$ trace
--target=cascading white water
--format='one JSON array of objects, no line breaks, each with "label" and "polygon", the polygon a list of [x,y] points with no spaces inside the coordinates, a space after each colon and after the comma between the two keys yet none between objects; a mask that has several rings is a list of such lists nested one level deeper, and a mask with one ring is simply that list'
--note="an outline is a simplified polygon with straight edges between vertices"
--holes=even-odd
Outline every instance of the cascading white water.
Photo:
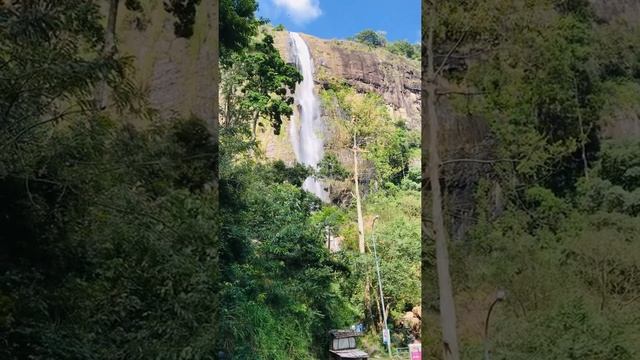
[{"label": "cascading white water", "polygon": [[[298,33],[290,32],[290,52],[296,66],[303,76],[303,80],[297,85],[294,97],[297,110],[291,120],[289,131],[291,141],[296,158],[299,163],[309,166],[317,170],[318,164],[324,156],[324,124],[321,117],[319,100],[314,91],[314,69],[309,49],[306,43]],[[329,202],[329,194],[325,189],[323,183],[311,175],[304,182],[303,189],[312,193],[325,202]]]}]

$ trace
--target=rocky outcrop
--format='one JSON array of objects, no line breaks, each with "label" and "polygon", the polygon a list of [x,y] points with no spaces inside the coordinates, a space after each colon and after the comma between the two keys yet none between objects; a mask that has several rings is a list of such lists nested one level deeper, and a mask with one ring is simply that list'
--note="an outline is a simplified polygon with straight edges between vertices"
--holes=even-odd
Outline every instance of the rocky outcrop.
[{"label": "rocky outcrop", "polygon": [[414,307],[413,307],[411,311],[407,311],[404,315],[396,321],[396,326],[405,328],[412,334],[414,338],[419,338],[420,336],[422,324],[422,315],[421,306],[419,305]]},{"label": "rocky outcrop", "polygon": [[193,34],[189,39],[175,37],[174,30],[175,17],[164,9],[162,0],[142,1],[143,11],[139,12],[128,11],[121,0],[118,11],[116,35],[118,40],[118,51],[124,56],[132,56],[137,82],[147,93],[151,105],[162,118],[181,117],[195,115],[211,123],[213,131],[217,122],[217,87],[219,76],[217,71],[218,18],[216,0],[202,0],[197,8]]},{"label": "rocky outcrop", "polygon": [[[218,27],[219,17],[217,0],[203,0],[197,5],[193,35],[188,38],[177,38],[174,31],[175,18],[164,9],[162,0],[141,1],[143,8],[141,12],[133,12],[126,9],[124,1],[120,1],[116,25],[116,35],[118,51],[122,55],[131,57],[137,85],[141,87],[148,97],[149,104],[158,115],[160,119],[167,120],[178,117],[183,118],[194,116],[206,122],[213,144],[217,149],[218,143],[218,85],[220,81],[220,74],[218,68]],[[213,167],[211,181],[208,185],[215,189],[218,185],[218,167]],[[129,121],[138,126],[148,126],[147,122],[135,117]]]},{"label": "rocky outcrop", "polygon": [[[640,1],[636,0],[590,0],[592,6],[595,13],[601,20],[609,23],[618,22],[625,22],[627,26],[634,27],[640,27]],[[602,133],[605,138],[621,139],[630,138],[636,138],[640,136],[640,108],[629,108],[619,107],[603,120],[602,124]]]},{"label": "rocky outcrop", "polygon": [[637,111],[621,112],[615,115],[619,116],[606,122],[603,128],[603,137],[613,139],[637,139],[640,135],[640,109]]},{"label": "rocky outcrop", "polygon": [[640,21],[640,1],[636,0],[589,0],[597,16],[606,21],[612,21],[618,19],[623,19],[629,22],[638,24]]},{"label": "rocky outcrop", "polygon": [[[364,45],[350,41],[321,39],[305,34],[300,34],[310,49],[315,68],[315,81],[318,88],[324,86],[330,81],[344,81],[360,92],[373,92],[382,96],[393,116],[404,120],[409,128],[417,130],[421,127],[420,92],[420,62],[395,55],[383,49],[372,49]],[[267,126],[259,127],[258,134],[260,146],[267,158],[281,160],[290,165],[295,164],[295,157],[288,136],[289,121],[285,120],[282,125],[283,130],[277,135]],[[332,126],[331,121],[327,116],[327,128],[325,132],[325,149],[334,153],[347,169],[351,169],[353,165],[352,151],[338,139],[339,135]],[[337,203],[348,202],[351,194],[351,181],[330,183],[331,198]],[[289,33],[285,31],[273,31],[275,45],[285,60],[291,61],[289,51]],[[373,169],[367,161],[360,160],[360,176],[363,181],[362,191],[367,191],[369,178],[373,176]]]},{"label": "rocky outcrop", "polygon": [[[309,46],[316,70],[316,81],[320,86],[332,79],[339,79],[345,81],[359,91],[364,92],[375,92],[381,95],[389,106],[393,115],[405,119],[410,128],[419,129],[421,120],[420,113],[420,65],[418,61],[411,60],[391,53],[383,49],[372,49],[366,46],[355,42],[343,40],[324,40],[305,34],[300,34]],[[288,48],[288,31],[275,31],[274,36],[276,44],[284,59],[289,59]]]},{"label": "rocky outcrop", "polygon": [[[485,178],[492,173],[492,165],[468,160],[488,160],[496,157],[493,153],[495,146],[488,123],[485,119],[472,115],[468,115],[455,110],[450,101],[444,97],[440,97],[436,103],[440,125],[439,141],[440,145],[440,155],[443,162],[441,176],[447,179],[443,187],[446,192],[447,224],[452,239],[457,241],[464,240],[467,232],[473,227],[475,217],[474,192],[479,179]],[[440,85],[440,89],[446,89],[450,86],[444,80]],[[422,174],[426,174],[426,167]]]}]

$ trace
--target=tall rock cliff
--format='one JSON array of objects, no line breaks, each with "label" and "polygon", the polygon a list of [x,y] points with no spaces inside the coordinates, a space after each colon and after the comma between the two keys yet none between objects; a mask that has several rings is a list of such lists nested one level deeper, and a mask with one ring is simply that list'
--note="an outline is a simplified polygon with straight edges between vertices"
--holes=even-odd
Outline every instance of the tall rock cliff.
[{"label": "tall rock cliff", "polygon": [[[404,118],[410,128],[416,129],[420,128],[420,73],[419,62],[396,55],[382,49],[373,49],[355,42],[344,40],[326,40],[305,34],[300,34],[309,46],[316,70],[316,80],[320,86],[330,79],[340,79],[346,82],[361,92],[375,92],[380,94],[388,104],[393,115]],[[274,36],[276,44],[284,59],[291,59],[288,50],[288,31],[275,31]]]},{"label": "tall rock cliff", "polygon": [[217,70],[218,56],[218,0],[203,0],[197,5],[193,33],[189,38],[177,37],[174,31],[175,16],[165,10],[162,0],[142,0],[142,12],[127,11],[124,1],[120,1],[117,19],[116,33],[118,52],[126,56],[132,56],[136,79],[139,85],[146,90],[151,105],[164,118],[195,115],[207,121],[214,132],[217,124],[217,85],[220,79]]},{"label": "tall rock cliff", "polygon": [[[314,63],[316,88],[319,90],[331,81],[343,81],[360,92],[375,92],[383,97],[391,114],[397,118],[403,119],[409,128],[416,130],[420,128],[421,119],[420,104],[420,65],[418,61],[393,54],[383,49],[373,49],[355,42],[344,40],[330,40],[322,39],[306,34],[300,34],[308,45]],[[260,129],[259,139],[267,158],[282,160],[289,164],[294,164],[295,158],[288,137],[288,131],[283,131],[277,136],[267,127]],[[292,62],[289,52],[289,31],[272,31],[276,45],[284,60]],[[350,152],[347,148],[337,152],[347,167],[351,167]],[[331,137],[331,129],[328,129],[327,137]],[[283,130],[289,124],[284,121]]]},{"label": "tall rock cliff", "polygon": [[[132,57],[136,83],[146,92],[150,105],[157,113],[161,119],[196,117],[206,122],[214,147],[218,147],[218,85],[220,81],[218,62],[219,15],[218,0],[201,0],[197,6],[193,26],[193,34],[187,38],[176,36],[174,25],[176,18],[164,9],[163,0],[147,0],[140,2],[142,6],[141,11],[127,11],[124,1],[119,1],[116,22],[116,35],[118,52],[123,55]],[[210,186],[217,189],[218,169],[213,167]]]}]

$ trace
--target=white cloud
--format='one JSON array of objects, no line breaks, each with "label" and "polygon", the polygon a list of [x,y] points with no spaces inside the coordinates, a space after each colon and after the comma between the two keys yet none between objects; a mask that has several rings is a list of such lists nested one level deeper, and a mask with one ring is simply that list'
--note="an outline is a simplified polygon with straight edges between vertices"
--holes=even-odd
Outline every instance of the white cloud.
[{"label": "white cloud", "polygon": [[299,24],[303,24],[316,19],[322,14],[319,4],[319,0],[273,0],[274,5],[282,9],[290,16],[291,16],[293,21]]}]

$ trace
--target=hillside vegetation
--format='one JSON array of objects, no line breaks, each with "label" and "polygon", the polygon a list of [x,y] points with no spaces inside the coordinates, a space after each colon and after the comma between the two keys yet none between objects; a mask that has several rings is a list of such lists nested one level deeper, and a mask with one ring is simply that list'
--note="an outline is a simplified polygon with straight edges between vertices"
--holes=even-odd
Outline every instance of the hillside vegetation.
[{"label": "hillside vegetation", "polygon": [[[381,334],[383,317],[375,274],[372,247],[372,225],[375,215],[379,216],[375,230],[378,254],[380,258],[385,301],[393,334],[394,348],[404,346],[419,334],[419,325],[405,321],[406,313],[420,310],[419,273],[419,170],[415,167],[419,143],[416,131],[408,129],[402,119],[393,118],[380,94],[373,92],[360,93],[353,87],[333,77],[324,88],[318,89],[328,130],[325,156],[317,171],[273,155],[291,153],[286,137],[288,121],[293,112],[292,92],[301,75],[281,57],[273,38],[279,30],[257,25],[248,45],[223,58],[221,97],[222,116],[220,137],[221,159],[220,193],[222,220],[222,259],[224,266],[222,302],[226,304],[221,320],[228,337],[221,342],[228,353],[240,358],[271,359],[309,359],[327,356],[329,329],[344,329],[360,323],[365,324],[366,334],[361,346],[371,353],[382,353]],[[352,153],[354,135],[359,149],[360,179],[366,252],[360,253]],[[316,176],[329,186],[334,202],[326,204],[300,187],[308,175]],[[340,242],[342,251],[329,252],[328,237]],[[260,141],[272,141],[266,146]],[[266,147],[271,157],[262,151]]]},{"label": "hillside vegetation", "polygon": [[[598,16],[588,1],[495,1],[470,1],[463,4],[440,3],[430,15],[438,19],[433,38],[437,55],[438,49],[454,49],[442,72],[454,93],[446,96],[459,113],[486,120],[491,132],[475,159],[443,158],[443,181],[453,189],[463,169],[483,169],[468,190],[474,193],[472,208],[467,207],[465,217],[472,218],[473,225],[460,241],[450,242],[452,276],[458,321],[457,328],[463,359],[479,359],[487,346],[493,359],[636,359],[640,354],[640,277],[640,228],[638,166],[640,159],[640,134],[630,131],[623,137],[609,137],[611,127],[633,124],[637,116],[637,104],[640,97],[640,25],[616,18],[606,21]],[[424,295],[429,316],[423,337],[432,358],[445,358],[439,340],[437,291]],[[437,290],[432,248],[423,263],[427,285]],[[506,299],[496,304],[488,326],[489,340],[484,339],[485,318],[498,290],[506,290]],[[465,222],[450,202],[445,208],[449,223]],[[446,93],[449,89],[441,85],[438,91]],[[433,244],[427,233],[427,244]]]},{"label": "hillside vegetation", "polygon": [[[217,352],[215,340],[220,334],[218,319],[220,305],[218,298],[221,271],[217,191],[214,180],[217,148],[205,119],[158,117],[136,85],[130,59],[109,48],[109,31],[105,29],[99,7],[94,2],[67,0],[0,3],[0,212],[0,359],[192,359],[213,358]],[[166,8],[169,17],[192,24],[190,15]],[[127,1],[126,13],[138,9],[136,1]],[[135,128],[131,123],[146,123],[144,129]]]}]

